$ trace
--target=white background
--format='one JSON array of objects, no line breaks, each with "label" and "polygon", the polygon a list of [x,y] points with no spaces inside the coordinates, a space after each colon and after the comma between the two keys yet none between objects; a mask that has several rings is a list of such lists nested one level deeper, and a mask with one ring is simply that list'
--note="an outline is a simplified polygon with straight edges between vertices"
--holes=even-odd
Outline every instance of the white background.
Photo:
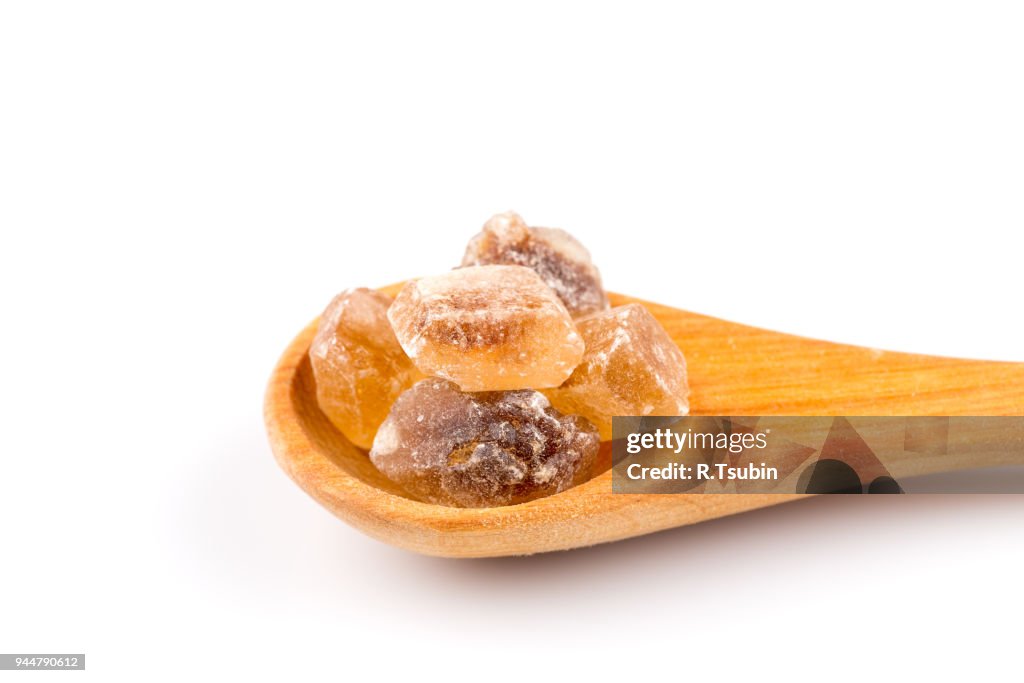
[{"label": "white background", "polygon": [[777,679],[815,676],[989,679],[1018,675],[1024,497],[924,496],[864,500],[820,499],[594,549],[526,559],[452,561],[415,556],[368,539],[322,511],[278,471],[264,438],[260,402],[270,370],[290,338],[342,287],[383,284],[453,267],[467,240],[491,213],[513,207],[534,224],[565,227],[589,246],[611,289],[738,321],[813,336],[892,349],[1023,361],[1021,235],[1024,224],[1024,12],[1018,2],[933,2],[468,3],[66,2],[34,1],[0,5],[0,430],[0,652],[87,652],[89,680],[241,679],[242,673],[342,680],[367,674],[481,680],[567,674]]}]

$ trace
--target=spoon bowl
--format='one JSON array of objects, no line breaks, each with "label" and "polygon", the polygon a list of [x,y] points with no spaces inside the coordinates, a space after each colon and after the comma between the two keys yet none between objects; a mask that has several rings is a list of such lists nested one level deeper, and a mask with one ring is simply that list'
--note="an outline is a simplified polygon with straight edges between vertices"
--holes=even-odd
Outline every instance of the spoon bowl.
[{"label": "spoon bowl", "polygon": [[[423,554],[453,557],[486,557],[540,553],[613,541],[805,498],[799,494],[706,494],[684,495],[613,494],[610,444],[603,444],[596,477],[564,492],[519,505],[478,509],[453,508],[416,501],[379,473],[362,450],[351,444],[318,408],[308,350],[318,324],[315,320],[291,342],[275,368],[266,393],[264,413],[272,450],[281,468],[305,491],[340,519],[382,541]],[[610,293],[612,306],[641,302],[659,320],[686,355],[691,389],[691,415],[814,415],[819,416],[1024,415],[1024,364],[955,359],[884,351],[826,342],[760,329]],[[943,462],[937,471],[928,461],[917,461],[913,470],[900,475],[931,473],[956,467],[983,466],[999,462]],[[402,284],[381,289],[394,296]]]}]

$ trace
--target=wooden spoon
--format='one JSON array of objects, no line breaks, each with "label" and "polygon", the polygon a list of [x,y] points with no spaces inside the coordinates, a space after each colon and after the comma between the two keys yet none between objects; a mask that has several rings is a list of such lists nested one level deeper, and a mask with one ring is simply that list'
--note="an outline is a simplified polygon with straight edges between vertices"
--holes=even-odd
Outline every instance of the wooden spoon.
[{"label": "wooden spoon", "polygon": [[[307,493],[341,519],[379,540],[424,554],[455,557],[507,556],[567,549],[618,540],[804,498],[797,494],[723,494],[659,495],[613,494],[610,469],[571,490],[520,505],[481,509],[452,508],[415,501],[379,473],[363,451],[350,444],[319,410],[307,351],[318,324],[314,321],[293,340],[274,370],[265,399],[265,419],[272,449],[280,466]],[[691,415],[1024,415],[1024,364],[965,360],[890,352],[813,340],[738,324],[610,293],[612,305],[641,302],[658,318],[686,355],[691,387]],[[998,459],[946,462],[939,469],[1003,464]],[[394,296],[400,283],[381,290]],[[925,463],[913,473],[935,471]]]}]

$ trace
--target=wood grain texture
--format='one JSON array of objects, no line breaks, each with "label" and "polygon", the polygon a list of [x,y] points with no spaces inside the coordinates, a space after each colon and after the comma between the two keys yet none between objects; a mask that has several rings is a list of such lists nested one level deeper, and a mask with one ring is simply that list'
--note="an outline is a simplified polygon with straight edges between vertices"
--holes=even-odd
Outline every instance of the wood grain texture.
[{"label": "wood grain texture", "polygon": [[[272,449],[280,466],[306,492],[341,519],[382,541],[423,554],[456,557],[482,557],[527,554],[573,548],[627,538],[799,499],[801,495],[640,495],[612,494],[610,470],[569,491],[521,505],[483,509],[450,508],[412,500],[377,472],[364,452],[350,444],[318,409],[307,351],[317,326],[314,320],[287,348],[270,379],[265,402],[265,419]],[[642,302],[661,322],[686,355],[690,374],[692,415],[1024,415],[1024,364],[965,360],[889,352],[812,340],[742,325],[610,293],[613,305]],[[382,290],[394,295],[400,284]]]}]

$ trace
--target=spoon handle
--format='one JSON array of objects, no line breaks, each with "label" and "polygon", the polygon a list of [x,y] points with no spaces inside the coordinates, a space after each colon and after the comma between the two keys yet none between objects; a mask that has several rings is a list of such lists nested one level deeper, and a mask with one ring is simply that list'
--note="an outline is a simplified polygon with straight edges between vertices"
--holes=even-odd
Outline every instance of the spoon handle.
[{"label": "spoon handle", "polygon": [[923,417],[905,418],[902,451],[893,453],[890,465],[893,474],[898,477],[974,468],[1024,464],[1024,416],[965,416],[961,417]]}]

